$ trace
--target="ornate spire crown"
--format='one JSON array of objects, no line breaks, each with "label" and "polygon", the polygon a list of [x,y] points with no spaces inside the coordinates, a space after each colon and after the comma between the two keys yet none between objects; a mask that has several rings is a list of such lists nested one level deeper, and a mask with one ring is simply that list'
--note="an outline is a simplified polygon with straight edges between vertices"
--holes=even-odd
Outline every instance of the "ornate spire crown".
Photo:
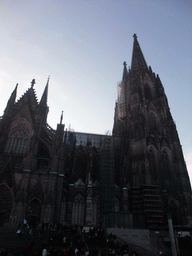
[{"label": "ornate spire crown", "polygon": [[131,71],[137,73],[141,73],[149,69],[148,68],[148,67],[143,54],[141,50],[140,46],[137,39],[137,35],[135,33],[133,36],[134,39],[133,48],[132,58]]}]

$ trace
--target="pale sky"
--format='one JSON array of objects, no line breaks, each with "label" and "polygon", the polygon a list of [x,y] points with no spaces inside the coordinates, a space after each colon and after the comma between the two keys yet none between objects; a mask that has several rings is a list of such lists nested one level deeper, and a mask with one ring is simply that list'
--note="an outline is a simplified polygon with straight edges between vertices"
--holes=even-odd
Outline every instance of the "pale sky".
[{"label": "pale sky", "polygon": [[117,97],[117,83],[121,81],[124,61],[130,66],[131,62],[133,42],[133,33],[137,34],[139,42],[147,63],[155,73],[159,75],[165,89],[172,115],[177,127],[189,173],[192,181],[192,71],[192,0],[186,0],[108,0],[40,0],[36,1],[26,0],[0,0],[0,94],[1,100],[0,115],[2,115],[8,99],[16,84],[19,83],[18,92],[18,99],[30,86],[31,79],[36,78],[35,90],[39,101],[41,97],[48,77],[50,74],[50,82],[48,100],[49,111],[48,122],[55,130],[60,119],[61,111],[64,111],[63,123],[78,132],[105,134],[108,130],[112,131],[115,101]]}]

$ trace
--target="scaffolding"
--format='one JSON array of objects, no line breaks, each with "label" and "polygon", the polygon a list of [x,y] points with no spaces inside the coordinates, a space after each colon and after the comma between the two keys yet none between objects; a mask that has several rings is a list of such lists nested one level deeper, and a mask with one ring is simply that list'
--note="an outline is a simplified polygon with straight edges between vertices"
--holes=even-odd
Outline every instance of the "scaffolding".
[{"label": "scaffolding", "polygon": [[126,99],[125,88],[125,84],[122,80],[122,82],[118,83],[117,88],[118,102],[117,100],[118,108],[118,119],[121,119],[125,117],[126,115]]},{"label": "scaffolding", "polygon": [[106,137],[103,141],[103,145],[101,151],[101,205],[102,225],[104,227],[110,227],[113,225],[112,221],[110,217],[110,213],[114,211],[115,207],[115,174],[114,159],[114,155],[113,138],[110,136],[106,136]]},{"label": "scaffolding", "polygon": [[160,187],[157,185],[145,185],[141,187],[133,187],[131,190],[132,211],[135,215],[135,213],[140,215],[144,214],[146,218],[146,222],[147,226],[149,229],[158,228],[162,227],[163,223],[163,211],[161,198],[160,191]]}]

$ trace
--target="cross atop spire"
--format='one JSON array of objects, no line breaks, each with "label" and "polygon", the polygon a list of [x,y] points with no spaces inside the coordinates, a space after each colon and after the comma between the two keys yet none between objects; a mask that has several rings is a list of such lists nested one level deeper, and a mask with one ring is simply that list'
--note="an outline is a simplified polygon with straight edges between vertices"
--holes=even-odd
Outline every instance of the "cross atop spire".
[{"label": "cross atop spire", "polygon": [[32,79],[31,86],[32,87],[36,84],[35,79]]},{"label": "cross atop spire", "polygon": [[137,36],[134,32],[133,38],[134,36],[134,39],[137,39]]}]

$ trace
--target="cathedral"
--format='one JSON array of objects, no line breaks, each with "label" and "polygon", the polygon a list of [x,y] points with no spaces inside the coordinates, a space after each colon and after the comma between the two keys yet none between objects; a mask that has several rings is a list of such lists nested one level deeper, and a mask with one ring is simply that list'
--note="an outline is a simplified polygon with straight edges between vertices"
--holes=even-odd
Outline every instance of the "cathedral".
[{"label": "cathedral", "polygon": [[77,132],[65,129],[62,113],[56,130],[52,129],[47,122],[48,108],[47,103],[49,78],[39,102],[34,89],[36,80],[32,80],[30,88],[16,101],[18,84],[10,96],[0,121],[0,226],[17,227],[25,219],[34,227],[41,223],[45,225],[65,224],[92,227],[121,227],[133,229],[154,229],[167,226],[167,218],[171,218],[174,226],[192,227],[192,206],[190,181],[176,127],[171,114],[164,88],[158,75],[153,72],[151,67],[147,65],[136,36],[134,34],[132,61],[129,69],[124,61],[122,80],[118,85],[118,93],[115,108],[113,131],[112,135],[102,135]]}]

